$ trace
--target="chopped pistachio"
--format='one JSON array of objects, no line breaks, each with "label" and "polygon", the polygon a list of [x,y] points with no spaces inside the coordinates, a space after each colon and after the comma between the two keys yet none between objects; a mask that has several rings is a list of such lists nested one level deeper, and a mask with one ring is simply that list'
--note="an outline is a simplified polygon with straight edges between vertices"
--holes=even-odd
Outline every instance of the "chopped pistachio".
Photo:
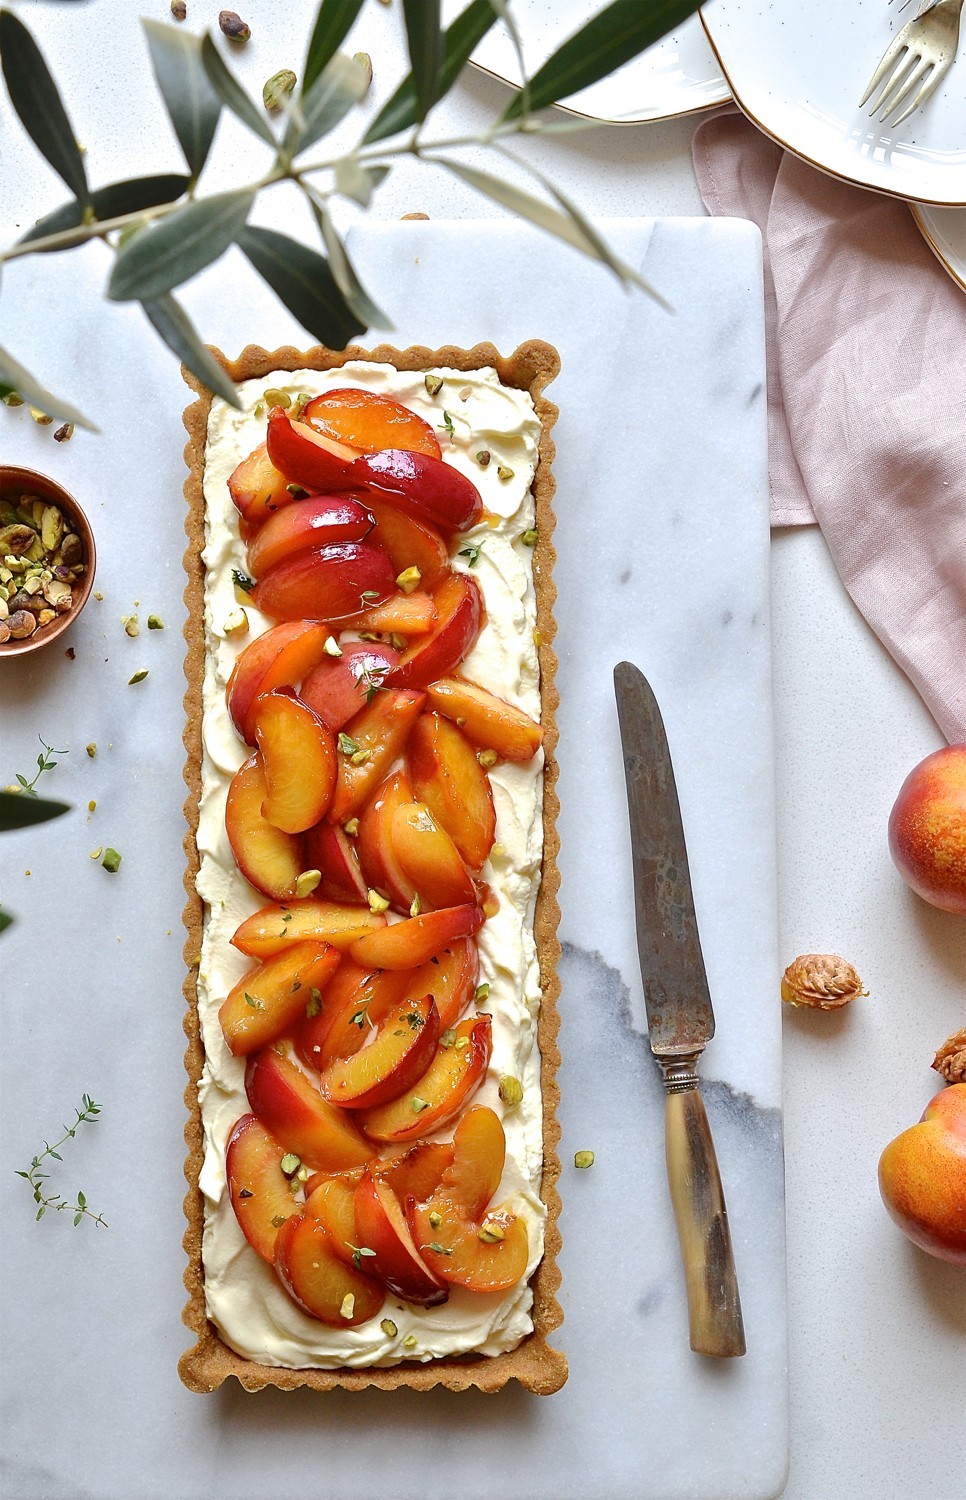
[{"label": "chopped pistachio", "polygon": [[138,636],[140,632],[140,625],[137,614],[135,613],[121,619],[126,634],[130,637],[134,638]]},{"label": "chopped pistachio", "polygon": [[294,1153],[286,1153],[281,1159],[280,1164],[281,1170],[286,1176],[291,1177],[296,1173],[302,1164],[299,1156]]},{"label": "chopped pistachio", "polygon": [[294,499],[303,499],[308,497],[308,491],[301,486],[295,483],[291,483],[286,486],[286,491],[293,496]]},{"label": "chopped pistachio", "polygon": [[511,1075],[504,1075],[500,1077],[498,1090],[500,1099],[506,1106],[511,1108],[521,1104],[523,1097],[523,1088],[520,1080]]},{"label": "chopped pistachio", "polygon": [[127,685],[134,685],[141,682],[146,679],[149,674],[149,669],[140,669],[135,672],[129,680]]},{"label": "chopped pistachio", "polygon": [[421,900],[418,892],[415,892],[410,907],[410,916],[415,917],[419,915],[421,910]]},{"label": "chopped pistachio", "polygon": [[89,742],[86,747],[86,752],[89,758],[95,758],[97,751],[97,747],[96,742]]},{"label": "chopped pistachio", "polygon": [[456,1050],[461,1051],[466,1050],[469,1046],[469,1036],[458,1036],[455,1045]]},{"label": "chopped pistachio", "polygon": [[415,1335],[411,1333],[403,1339],[403,1346],[407,1348],[414,1348],[417,1344],[417,1339]]},{"label": "chopped pistachio", "polygon": [[369,889],[367,893],[367,899],[370,910],[376,914],[380,914],[386,911],[389,907],[389,901],[374,889]]},{"label": "chopped pistachio", "polygon": [[38,425],[50,425],[53,421],[53,417],[47,414],[37,407],[30,405],[29,407],[30,415]]},{"label": "chopped pistachio", "polygon": [[[297,83],[297,75],[290,69],[281,69],[267,79],[263,86],[262,95],[264,106],[270,113],[282,109],[284,100],[292,94]],[[266,399],[277,393],[267,390]],[[291,403],[287,400],[283,403],[287,406]]]},{"label": "chopped pistachio", "polygon": [[279,1214],[273,1216],[271,1222],[273,1227],[280,1228],[287,1220],[287,1216]]},{"label": "chopped pistachio", "polygon": [[224,35],[231,41],[238,44],[246,42],[251,38],[251,28],[244,22],[236,12],[226,9],[219,12],[219,26]]},{"label": "chopped pistachio", "polygon": [[354,1313],[355,1301],[354,1293],[347,1293],[343,1299],[340,1310],[342,1317],[348,1320],[352,1318]]},{"label": "chopped pistachio", "polygon": [[499,464],[497,468],[498,478],[502,481],[506,481],[514,477],[514,470],[505,465]]},{"label": "chopped pistachio", "polygon": [[91,814],[96,810],[96,801],[92,799],[88,803],[88,810]]},{"label": "chopped pistachio", "polygon": [[249,630],[249,619],[246,610],[243,606],[239,606],[230,612],[223,623],[222,629],[226,637],[238,636],[247,634]]},{"label": "chopped pistachio", "polygon": [[441,376],[434,374],[427,374],[424,378],[424,385],[427,392],[431,397],[435,397],[441,389],[443,384],[443,380]]},{"label": "chopped pistachio", "polygon": [[186,0],[171,0],[170,7],[171,15],[175,21],[182,22],[186,19],[187,13],[187,9]]},{"label": "chopped pistachio", "polygon": [[406,651],[408,643],[405,637],[396,633],[391,633],[388,637],[388,644],[398,651]]},{"label": "chopped pistachio", "polygon": [[411,594],[420,586],[422,574],[417,566],[410,566],[401,572],[395,580],[399,588],[406,594]]},{"label": "chopped pistachio", "polygon": [[109,847],[104,850],[103,858],[101,862],[104,869],[113,874],[118,872],[122,861],[122,856],[114,849]]},{"label": "chopped pistachio", "polygon": [[7,407],[14,408],[24,405],[24,400],[14,391],[9,391],[0,398]]},{"label": "chopped pistachio", "polygon": [[358,766],[363,765],[371,759],[372,752],[371,749],[360,749],[349,757],[351,765]]},{"label": "chopped pistachio", "polygon": [[483,982],[477,986],[474,996],[474,1002],[478,1005],[485,1002],[489,995],[489,991],[490,987],[488,982]]},{"label": "chopped pistachio", "polygon": [[497,1221],[489,1220],[484,1220],[478,1232],[478,1238],[485,1243],[495,1243],[505,1240],[505,1230]]},{"label": "chopped pistachio", "polygon": [[310,991],[310,998],[305,1007],[305,1013],[308,1018],[312,1018],[320,1013],[322,1009],[322,1001],[321,992],[318,988],[313,986]]},{"label": "chopped pistachio", "polygon": [[341,730],[338,735],[337,742],[339,752],[345,756],[351,757],[358,753],[361,748],[356,740]]},{"label": "chopped pistachio", "polygon": [[442,1214],[436,1210],[431,1210],[428,1215],[428,1219],[431,1227],[435,1229],[441,1226],[443,1219]]},{"label": "chopped pistachio", "polygon": [[478,752],[477,758],[481,766],[487,769],[495,765],[498,759],[498,755],[496,751],[492,749],[486,749]]},{"label": "chopped pistachio", "polygon": [[275,388],[271,388],[265,391],[264,396],[265,403],[269,408],[276,407],[286,409],[291,406],[291,396],[284,390]]},{"label": "chopped pistachio", "polygon": [[305,407],[306,407],[312,398],[309,392],[301,392],[296,395],[290,410],[290,415],[292,420],[299,420]]},{"label": "chopped pistachio", "polygon": [[165,628],[163,620],[157,614],[152,614],[148,616],[147,625],[148,629],[152,631],[162,630]]},{"label": "chopped pistachio", "polygon": [[104,594],[99,590],[94,590],[93,596],[98,602],[102,602],[104,598]]},{"label": "chopped pistachio", "polygon": [[453,1248],[444,1246],[439,1242],[434,1240],[428,1244],[427,1248],[438,1254],[449,1255],[453,1255]]},{"label": "chopped pistachio", "polygon": [[419,1096],[413,1096],[411,1103],[412,1112],[419,1114],[429,1107],[429,1102]]},{"label": "chopped pistachio", "polygon": [[395,1338],[398,1333],[397,1325],[390,1319],[386,1318],[381,1321],[380,1327],[384,1334],[389,1338]]},{"label": "chopped pistachio", "polygon": [[347,836],[352,837],[358,836],[360,826],[358,817],[352,817],[343,826],[343,830]]},{"label": "chopped pistachio", "polygon": [[371,58],[368,53],[361,51],[353,54],[353,60],[363,69],[366,79],[365,88],[366,92],[370,86],[372,81],[373,71]]},{"label": "chopped pistachio", "polygon": [[344,654],[335,637],[331,635],[326,638],[323,647],[325,654],[334,658],[340,657]]},{"label": "chopped pistachio", "polygon": [[595,1158],[595,1153],[591,1150],[580,1150],[575,1153],[574,1160],[575,1167],[579,1169],[585,1169],[589,1168],[594,1164]]},{"label": "chopped pistachio", "polygon": [[104,852],[103,846],[99,846],[91,851],[89,857],[93,860],[99,860]]},{"label": "chopped pistachio", "polygon": [[440,1035],[439,1044],[443,1049],[447,1049],[453,1046],[456,1040],[456,1032],[452,1027],[448,1028]]},{"label": "chopped pistachio", "polygon": [[522,533],[520,537],[521,542],[526,546],[530,547],[534,547],[538,538],[538,533],[536,528],[529,528]]},{"label": "chopped pistachio", "polygon": [[484,449],[478,451],[476,454],[476,461],[483,467],[488,466],[491,461],[491,455],[489,450]]},{"label": "chopped pistachio", "polygon": [[66,422],[57,428],[53,436],[55,441],[62,443],[68,441],[72,438],[74,430],[74,424]]},{"label": "chopped pistachio", "polygon": [[295,895],[299,898],[307,897],[317,888],[322,878],[320,869],[310,869],[301,872],[296,879],[295,886]]}]

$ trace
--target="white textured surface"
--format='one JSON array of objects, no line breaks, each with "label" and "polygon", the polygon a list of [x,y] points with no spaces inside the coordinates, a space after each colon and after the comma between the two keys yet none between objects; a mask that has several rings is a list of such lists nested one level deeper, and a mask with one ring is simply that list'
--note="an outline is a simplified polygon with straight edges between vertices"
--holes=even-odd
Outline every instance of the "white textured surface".
[{"label": "white textured surface", "polygon": [[[937,1043],[962,1022],[964,923],[916,902],[893,874],[884,839],[888,808],[909,767],[942,742],[935,724],[845,596],[817,530],[781,534],[772,541],[781,962],[808,948],[838,948],[859,965],[873,996],[840,1017],[784,1015],[784,1103],[788,1218],[791,1464],[785,1500],[962,1500],[957,1455],[966,1318],[963,1271],[917,1253],[885,1217],[875,1186],[876,1157],[887,1140],[914,1120],[936,1085],[927,1064]],[[43,921],[43,983],[38,986],[36,941],[15,965],[12,934],[3,940],[2,1246],[4,1251],[3,1490],[13,1500],[147,1498],[173,1445],[186,1446],[198,1491],[216,1498],[225,1455],[246,1431],[273,1457],[271,1493],[287,1500],[326,1491],[324,1445],[348,1453],[375,1413],[387,1438],[366,1498],[394,1496],[397,1453],[408,1451],[425,1410],[422,1397],[325,1405],[297,1396],[187,1398],[173,1375],[183,1336],[170,1314],[180,1304],[179,1187],[163,1166],[180,1152],[180,1115],[169,1086],[180,1070],[180,938],[169,914],[179,905],[177,855],[138,862],[126,851],[125,886],[138,919],[129,930],[117,923],[119,890],[98,867],[68,868],[66,907],[109,919],[107,944],[63,939],[58,914]],[[153,526],[115,532],[110,522],[142,501],[163,444],[151,440],[130,473],[130,488],[93,501],[106,614],[91,606],[77,632],[77,661],[1,674],[0,701],[23,703],[22,728],[0,714],[0,775],[28,765],[37,733],[75,747],[58,784],[79,805],[98,797],[90,849],[147,803],[179,828],[181,795],[169,772],[180,752],[177,632],[130,643],[118,623],[135,599],[179,619],[180,493],[153,502]],[[178,169],[177,149],[156,105],[133,7],[123,0],[56,6],[22,1],[17,11],[45,43],[98,182],[142,171]],[[8,267],[0,300],[0,335],[54,383],[63,371],[77,395],[120,428],[181,399],[170,366],[145,376],[136,368],[151,344],[136,313],[99,312],[72,256],[56,272],[75,293],[45,294],[51,259],[30,297],[22,267]],[[702,214],[689,156],[693,120],[530,141],[520,151],[594,214]],[[85,1087],[113,1105],[65,1162],[65,1186],[82,1186],[113,1222],[110,1233],[31,1224],[24,1186],[13,1177]],[[506,1440],[530,1441],[534,1402],[504,1392],[496,1438],[491,1405],[442,1404],[459,1422],[433,1459],[460,1489],[466,1445],[483,1455],[492,1484],[526,1494],[506,1460]],[[63,198],[63,189],[16,126],[0,90],[0,212],[24,226]],[[64,451],[28,421],[0,414],[3,456],[51,468],[87,496],[103,493],[100,443],[80,436]],[[296,61],[311,7],[293,0],[283,28],[272,0],[248,0],[254,41],[231,59],[255,94],[267,75]],[[374,214],[387,220],[413,209],[455,217],[497,212],[458,182],[398,166],[374,199]],[[60,913],[52,895],[62,828],[42,861],[36,840],[4,839],[4,897],[23,911]],[[369,2],[350,41],[372,52],[379,99],[404,66],[398,12]],[[471,75],[440,111],[439,134],[478,130],[504,107],[506,88]],[[127,1256],[116,1230],[129,1221],[164,1224],[162,1257],[136,1252],[136,1286],[120,1299],[113,1287]],[[615,1245],[606,1224],[588,1223],[601,1252],[600,1273],[581,1313],[591,1329],[618,1262],[634,1261],[638,1244]],[[105,378],[87,348],[106,358],[127,349],[135,377],[126,399],[108,403]],[[151,667],[153,740],[123,683],[142,660]],[[119,1098],[120,1025],[131,1028],[141,1082]],[[187,298],[210,338],[229,325],[200,284]],[[242,133],[224,125],[210,171],[213,189],[230,179],[225,165]],[[164,1367],[150,1386],[111,1375],[119,1349],[129,1361]],[[147,990],[140,932],[163,948]],[[305,1451],[314,1461],[311,1482],[298,1487],[291,1468]],[[590,1143],[604,1102],[596,1093],[584,1102]],[[598,1422],[610,1423],[611,1384],[590,1408]],[[233,310],[249,337],[261,332],[244,307]],[[79,749],[94,735],[103,747],[93,763]],[[215,13],[193,0],[194,29]],[[702,1457],[715,1440],[704,1434],[694,1445]],[[109,1405],[98,1392],[105,1375],[111,1378]]]}]

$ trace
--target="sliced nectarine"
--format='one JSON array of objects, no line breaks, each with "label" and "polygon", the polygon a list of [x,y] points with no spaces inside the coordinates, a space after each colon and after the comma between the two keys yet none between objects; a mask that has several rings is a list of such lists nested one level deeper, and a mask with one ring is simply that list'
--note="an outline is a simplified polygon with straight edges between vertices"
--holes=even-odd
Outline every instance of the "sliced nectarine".
[{"label": "sliced nectarine", "polygon": [[426,522],[448,535],[467,530],[479,521],[483,512],[482,500],[474,484],[459,471],[441,459],[427,455],[395,449],[386,449],[361,456],[352,466],[352,475],[356,482],[385,493],[385,498],[418,520]]},{"label": "sliced nectarine", "polygon": [[386,925],[386,915],[373,913],[365,906],[308,898],[281,904],[268,904],[241,923],[231,939],[233,945],[247,955],[263,959],[281,953],[296,943],[307,941],[324,942],[344,952],[359,936]]},{"label": "sliced nectarine", "polygon": [[482,911],[474,905],[464,904],[414,916],[358,939],[350,948],[350,954],[357,963],[383,969],[398,970],[414,968],[430,960],[455,940],[471,936],[478,930],[484,919]]},{"label": "sliced nectarine", "polygon": [[274,513],[291,502],[294,496],[287,490],[288,478],[271,463],[266,444],[262,444],[238,464],[228,480],[228,487],[232,500],[249,527],[257,527]]},{"label": "sliced nectarine", "polygon": [[257,696],[281,686],[297,684],[324,656],[325,643],[330,633],[327,626],[311,620],[286,621],[269,629],[250,643],[238,657],[226,690],[227,707],[235,728],[243,740],[253,745],[254,737],[251,710]]},{"label": "sliced nectarine", "polygon": [[452,672],[472,649],[487,618],[482,592],[475,579],[466,574],[454,572],[446,575],[433,594],[438,614],[436,627],[428,637],[421,638],[407,649],[388,675],[389,682],[398,687],[422,687]]},{"label": "sliced nectarine", "polygon": [[382,642],[343,641],[339,656],[327,656],[305,677],[299,694],[329,727],[338,732],[384,684],[386,675],[399,659],[398,651]]},{"label": "sliced nectarine", "polygon": [[455,1026],[475,992],[479,977],[479,959],[477,945],[472,936],[452,942],[437,955],[409,974],[404,998],[414,998],[423,994],[432,994],[439,1012],[441,1032]]},{"label": "sliced nectarine", "polygon": [[418,893],[422,907],[436,909],[476,902],[476,892],[473,880],[449,834],[438,824],[427,805],[421,802],[413,802],[397,808],[393,814],[390,829],[390,842],[396,860],[408,881]]},{"label": "sliced nectarine", "polygon": [[275,1268],[281,1280],[296,1302],[313,1317],[333,1327],[355,1326],[377,1316],[384,1302],[384,1288],[359,1272],[335,1254],[330,1234],[318,1219],[303,1213],[287,1221],[279,1232],[275,1253]]},{"label": "sliced nectarine", "polygon": [[379,1176],[391,1190],[403,1208],[411,1197],[421,1202],[432,1195],[441,1182],[443,1173],[453,1160],[452,1142],[418,1142],[390,1160],[375,1161],[365,1169]]},{"label": "sliced nectarine", "polygon": [[364,1046],[372,1032],[408,992],[410,976],[383,971],[374,972],[359,967],[350,960],[344,960],[324,994],[321,1010],[301,1024],[295,1038],[299,1057],[320,1072],[338,1059],[350,1057]]},{"label": "sliced nectarine", "polygon": [[455,1130],[452,1145],[452,1160],[443,1171],[436,1196],[447,1198],[455,1202],[466,1216],[478,1220],[499,1187],[505,1163],[506,1145],[504,1128],[496,1113],[486,1106],[472,1106],[460,1119]]},{"label": "sliced nectarine", "polygon": [[360,817],[357,844],[360,865],[367,884],[388,899],[398,911],[409,913],[417,888],[406,876],[395,856],[391,835],[393,816],[398,808],[413,803],[412,788],[405,770],[401,769],[390,774],[367,803]]},{"label": "sliced nectarine", "polygon": [[219,1009],[219,1018],[227,1044],[234,1055],[245,1055],[259,1049],[283,1034],[304,1013],[313,989],[321,989],[335,971],[340,961],[339,951],[323,942],[299,942],[279,955],[253,966],[232,989]]},{"label": "sliced nectarine", "polygon": [[439,1036],[439,1015],[431,995],[395,1007],[378,1026],[369,1043],[350,1056],[334,1060],[322,1071],[320,1086],[323,1097],[343,1108],[363,1109],[386,1103],[402,1094],[424,1074],[435,1053]]},{"label": "sliced nectarine", "polygon": [[282,1171],[281,1164],[285,1151],[253,1114],[247,1114],[237,1121],[228,1138],[226,1153],[226,1175],[230,1199],[238,1222],[247,1240],[263,1259],[272,1264],[278,1230],[286,1219],[299,1211],[294,1200],[290,1178]]},{"label": "sliced nectarine", "polygon": [[341,824],[358,812],[404,749],[409,732],[424,703],[423,693],[392,689],[377,692],[373,698],[349,723],[339,742],[340,750],[337,783],[329,816],[330,821]]},{"label": "sliced nectarine", "polygon": [[307,548],[289,555],[265,572],[253,590],[252,599],[257,608],[277,620],[310,619],[335,623],[350,619],[390,596],[396,588],[392,567],[386,554],[372,544],[364,542],[342,542]]},{"label": "sliced nectarine", "polygon": [[315,1174],[306,1185],[305,1213],[319,1220],[329,1233],[332,1251],[345,1263],[354,1264],[356,1269],[372,1273],[372,1265],[363,1267],[355,1215],[354,1200],[357,1183],[349,1174],[325,1177]]},{"label": "sliced nectarine", "polygon": [[472,869],[479,870],[490,852],[495,838],[496,818],[492,792],[488,778],[472,746],[455,723],[437,713],[420,714],[407,743],[407,758],[416,797],[425,802],[454,842],[462,857]]},{"label": "sliced nectarine", "polygon": [[250,574],[257,579],[285,558],[304,549],[337,542],[362,540],[373,529],[374,519],[370,511],[355,497],[319,495],[306,497],[284,507],[262,525],[248,547],[248,561]]},{"label": "sliced nectarine", "polygon": [[365,504],[375,519],[375,527],[369,539],[382,546],[389,556],[397,575],[411,568],[419,570],[421,587],[432,590],[449,568],[449,557],[446,543],[435,528],[410,516],[387,501],[370,494],[366,496]]},{"label": "sliced nectarine", "polygon": [[373,1154],[372,1147],[359,1133],[351,1117],[324,1101],[318,1089],[293,1061],[272,1046],[250,1057],[246,1068],[245,1085],[252,1110],[283,1147],[299,1156],[304,1163],[319,1170],[334,1172],[364,1164]]},{"label": "sliced nectarine", "polygon": [[269,413],[267,435],[267,453],[273,465],[285,475],[287,479],[312,490],[340,492],[366,488],[363,480],[354,473],[354,463],[361,451],[327,437],[301,421],[292,421],[281,408],[273,408]]},{"label": "sliced nectarine", "polygon": [[333,733],[311,709],[297,697],[291,688],[280,688],[259,696],[253,706],[252,719],[256,742],[261,756],[268,792],[262,807],[263,817],[286,833],[301,833],[313,826],[327,813],[334,792],[337,773],[336,745]]},{"label": "sliced nectarine", "polygon": [[351,387],[327,391],[310,401],[302,412],[302,419],[328,438],[368,453],[387,448],[400,449],[423,453],[439,458],[441,450],[433,430],[427,422],[397,400],[369,390]]},{"label": "sliced nectarine", "polygon": [[373,1140],[381,1142],[398,1142],[418,1139],[438,1130],[453,1118],[483,1080],[492,1047],[491,1022],[489,1015],[465,1019],[455,1030],[455,1037],[441,1042],[431,1065],[411,1089],[393,1101],[361,1113],[360,1122],[366,1134]]},{"label": "sliced nectarine", "polygon": [[320,870],[322,878],[318,891],[325,895],[364,903],[367,898],[367,888],[361,872],[353,839],[333,823],[323,820],[307,831],[303,838],[307,868]]},{"label": "sliced nectarine", "polygon": [[367,1249],[374,1252],[368,1267],[390,1291],[408,1301],[430,1306],[446,1301],[448,1293],[444,1282],[431,1272],[414,1244],[404,1209],[384,1180],[367,1172],[355,1192],[354,1201],[356,1231]]},{"label": "sliced nectarine", "polygon": [[442,1205],[435,1199],[426,1204],[410,1205],[409,1220],[415,1244],[433,1273],[450,1284],[462,1286],[474,1292],[503,1292],[514,1286],[525,1274],[530,1255],[526,1226],[522,1219],[503,1208],[492,1209],[480,1223],[461,1217],[454,1208]]},{"label": "sliced nectarine", "polygon": [[282,831],[264,817],[262,808],[269,792],[260,756],[256,755],[249,758],[233,777],[229,787],[226,806],[226,830],[234,858],[243,875],[255,888],[275,901],[294,896],[297,878],[304,868],[302,847],[299,837]]},{"label": "sliced nectarine", "polygon": [[348,627],[406,637],[428,635],[438,623],[438,611],[435,601],[429,593],[417,591],[410,594],[401,592],[391,596],[365,613],[343,622]]},{"label": "sliced nectarine", "polygon": [[521,762],[530,760],[542,744],[543,727],[523,711],[476,684],[460,677],[446,676],[427,685],[427,692],[432,708],[456,722],[470,740],[477,745],[493,750],[504,759]]}]

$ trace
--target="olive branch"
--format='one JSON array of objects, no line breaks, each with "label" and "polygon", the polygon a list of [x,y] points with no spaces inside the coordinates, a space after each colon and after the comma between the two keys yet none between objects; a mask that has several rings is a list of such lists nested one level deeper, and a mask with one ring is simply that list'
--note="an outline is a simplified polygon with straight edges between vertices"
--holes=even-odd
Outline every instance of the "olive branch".
[{"label": "olive branch", "polygon": [[[101,240],[113,253],[106,289],[110,301],[138,303],[158,336],[209,389],[237,406],[235,389],[173,294],[234,244],[308,334],[336,350],[370,329],[392,326],[357,276],[334,220],[333,204],[342,197],[364,210],[396,160],[406,157],[450,172],[480,194],[600,262],[625,284],[634,284],[663,301],[638,272],[617,257],[584,213],[539,171],[508,151],[508,139],[586,129],[586,124],[541,121],[536,112],[606,77],[681,23],[698,8],[698,0],[611,0],[527,78],[510,0],[472,0],[447,28],[441,27],[440,0],[402,0],[410,69],[352,149],[306,160],[312,148],[346,119],[370,87],[370,68],[340,50],[365,0],[320,0],[296,91],[276,90],[271,102],[282,111],[278,123],[255,102],[225,62],[210,37],[149,20],[143,22],[157,85],[189,170],[128,179],[93,189],[64,104],[36,40],[11,9],[0,7],[0,62],[12,106],[31,139],[73,195],[0,254],[0,262]],[[499,17],[511,32],[523,82],[508,106],[483,134],[427,140],[424,127],[433,109],[453,87],[476,47]],[[261,178],[234,190],[202,196],[197,188],[224,108],[273,149],[273,164]],[[309,207],[320,238],[315,246],[248,222],[258,196],[284,182],[296,185]],[[12,353],[0,347],[0,398],[14,393],[49,415],[93,429],[93,424],[69,402],[49,391]],[[480,144],[530,175],[540,192],[532,193],[451,153]]]}]

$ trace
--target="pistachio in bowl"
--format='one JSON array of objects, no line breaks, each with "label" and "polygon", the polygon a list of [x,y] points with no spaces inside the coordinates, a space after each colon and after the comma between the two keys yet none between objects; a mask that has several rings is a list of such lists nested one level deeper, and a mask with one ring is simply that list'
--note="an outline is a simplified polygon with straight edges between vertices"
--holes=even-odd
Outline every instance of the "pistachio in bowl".
[{"label": "pistachio in bowl", "polygon": [[22,654],[48,644],[66,632],[85,604],[92,589],[95,564],[95,546],[91,528],[78,502],[56,481],[30,469],[0,465],[0,657]]}]

